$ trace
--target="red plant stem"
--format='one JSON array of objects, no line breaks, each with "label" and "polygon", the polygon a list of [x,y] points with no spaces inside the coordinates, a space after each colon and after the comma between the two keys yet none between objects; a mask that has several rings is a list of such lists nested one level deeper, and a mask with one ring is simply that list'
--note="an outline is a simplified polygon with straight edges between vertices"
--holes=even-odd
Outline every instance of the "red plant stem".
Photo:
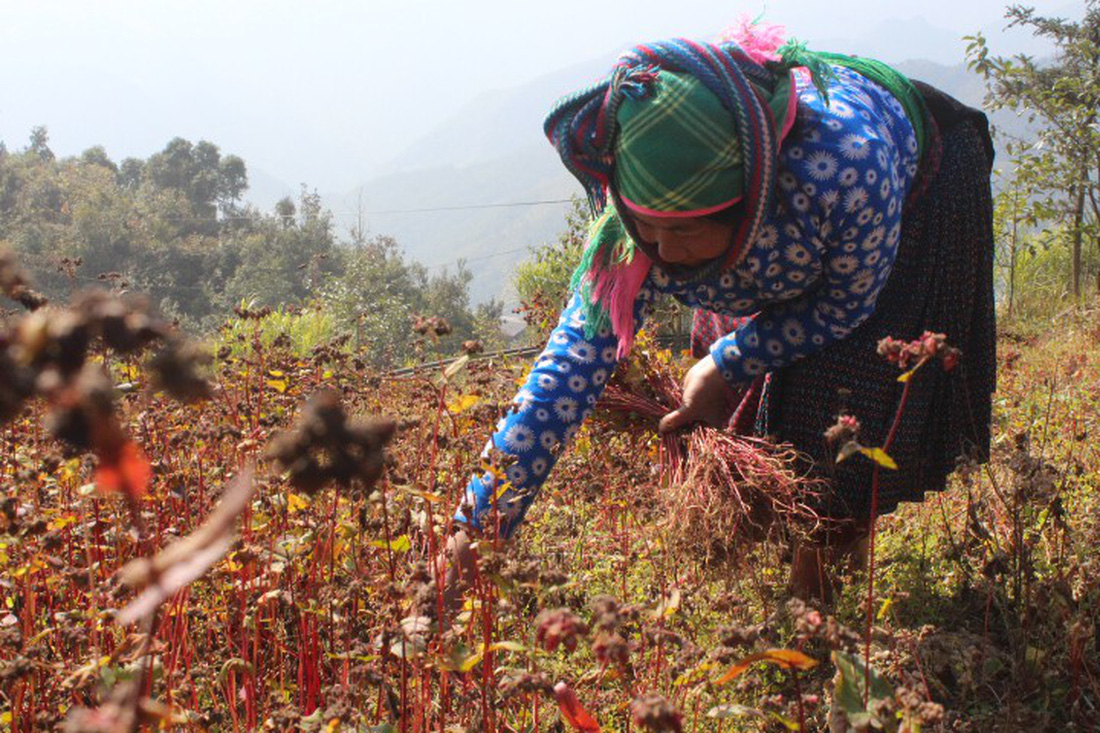
[{"label": "red plant stem", "polygon": [[805,714],[801,684],[799,672],[797,668],[792,668],[792,672],[797,704],[798,717],[799,733],[806,731]]},{"label": "red plant stem", "polygon": [[[879,481],[881,466],[876,462],[873,468],[870,518],[868,544],[868,583],[866,609],[865,668],[865,679],[864,702],[865,707],[869,704],[871,667],[870,654],[874,608],[875,547]],[[892,425],[882,450],[888,454],[900,425],[902,415],[909,395],[912,378],[905,382]]]}]

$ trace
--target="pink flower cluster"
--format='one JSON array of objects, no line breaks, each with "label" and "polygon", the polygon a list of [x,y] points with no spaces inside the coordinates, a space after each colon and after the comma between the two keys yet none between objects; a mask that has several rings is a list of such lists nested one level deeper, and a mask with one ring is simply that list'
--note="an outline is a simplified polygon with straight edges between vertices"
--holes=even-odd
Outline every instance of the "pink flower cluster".
[{"label": "pink flower cluster", "polygon": [[855,416],[844,414],[839,415],[835,424],[826,430],[824,435],[827,441],[831,444],[844,444],[856,439],[861,428],[859,420]]},{"label": "pink flower cluster", "polygon": [[909,342],[887,337],[879,341],[877,349],[878,354],[893,364],[904,370],[912,369],[927,361],[937,358],[941,360],[945,371],[950,371],[955,368],[961,355],[960,350],[947,344],[945,334],[926,331],[919,339]]}]

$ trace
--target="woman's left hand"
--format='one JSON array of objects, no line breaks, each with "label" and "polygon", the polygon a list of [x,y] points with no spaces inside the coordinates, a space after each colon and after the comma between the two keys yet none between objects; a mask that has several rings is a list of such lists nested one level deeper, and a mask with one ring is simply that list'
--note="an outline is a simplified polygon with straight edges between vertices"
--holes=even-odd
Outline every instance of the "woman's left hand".
[{"label": "woman's left hand", "polygon": [[660,433],[671,432],[696,422],[702,422],[717,428],[722,428],[727,426],[733,407],[730,399],[732,392],[719,371],[714,359],[708,355],[697,362],[685,375],[682,405],[662,418],[658,427]]}]

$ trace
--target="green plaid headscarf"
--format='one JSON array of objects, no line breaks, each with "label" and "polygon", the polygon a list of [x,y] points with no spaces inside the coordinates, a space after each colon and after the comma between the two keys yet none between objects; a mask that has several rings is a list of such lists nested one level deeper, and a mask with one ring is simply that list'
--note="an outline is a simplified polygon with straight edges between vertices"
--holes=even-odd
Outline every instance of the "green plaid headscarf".
[{"label": "green plaid headscarf", "polygon": [[[741,142],[735,117],[702,82],[688,74],[661,70],[645,96],[624,98],[615,115],[619,130],[613,149],[615,164],[612,180],[618,194],[628,206],[641,212],[664,216],[699,216],[714,212],[740,200],[744,193],[744,174]],[[786,120],[791,93],[790,76],[786,74],[780,77],[768,99],[778,138]]]},{"label": "green plaid headscarf", "polygon": [[605,214],[593,225],[587,249],[572,279],[586,309],[585,333],[591,336],[599,325],[609,324],[618,337],[620,357],[629,351],[633,337],[635,300],[652,261],[643,244],[636,242],[630,224],[614,209],[604,210],[609,197],[638,212],[670,217],[702,216],[743,200],[728,255],[682,275],[688,281],[708,276],[713,268],[725,268],[739,256],[745,244],[754,240],[774,203],[780,145],[795,95],[790,70],[805,66],[824,103],[828,104],[828,81],[835,77],[831,64],[850,67],[890,90],[901,102],[914,125],[921,151],[924,147],[925,107],[913,84],[881,62],[810,52],[803,43],[792,40],[774,50],[773,58],[762,65],[735,43],[707,44],[682,38],[640,45],[623,54],[606,78],[559,101],[546,119],[544,129],[568,170],[584,185],[594,215]]}]

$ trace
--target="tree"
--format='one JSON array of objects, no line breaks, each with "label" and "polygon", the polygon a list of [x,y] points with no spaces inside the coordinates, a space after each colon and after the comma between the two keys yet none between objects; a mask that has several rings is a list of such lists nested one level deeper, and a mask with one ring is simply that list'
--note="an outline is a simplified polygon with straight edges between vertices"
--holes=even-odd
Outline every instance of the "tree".
[{"label": "tree", "polygon": [[[570,282],[586,246],[590,220],[587,207],[580,199],[574,197],[570,211],[566,215],[565,228],[556,242],[544,245],[534,250],[534,257],[521,262],[517,267],[513,282],[526,320],[533,328],[528,340],[532,343],[541,343],[556,324],[560,313],[571,293]],[[666,298],[657,302],[656,308],[647,321],[647,329],[686,339],[691,323],[690,310],[673,298]]]},{"label": "tree", "polygon": [[526,259],[517,266],[513,279],[513,283],[528,323],[535,330],[531,337],[533,343],[542,341],[557,322],[557,315],[565,305],[570,292],[570,283],[573,272],[579,263],[587,240],[589,221],[587,206],[578,198],[574,197],[570,210],[566,215],[565,228],[556,241],[535,248],[532,258]]},{"label": "tree", "polygon": [[468,284],[473,275],[461,261],[455,273],[447,270],[432,276],[422,264],[407,260],[395,239],[379,235],[346,252],[344,274],[328,279],[322,289],[322,302],[336,319],[340,329],[354,333],[357,348],[363,349],[367,358],[378,365],[400,363],[413,357],[412,319],[415,315],[442,316],[451,324],[452,332],[438,341],[438,352],[444,354],[456,353],[462,342],[475,336],[478,327],[489,328],[489,321],[499,324],[500,304],[491,304],[475,313],[469,306]]},{"label": "tree", "polygon": [[1044,65],[1025,55],[1007,57],[991,55],[986,39],[980,34],[968,38],[968,65],[984,77],[988,88],[986,106],[991,109],[1013,109],[1043,124],[1036,140],[1016,140],[1010,149],[1017,163],[1042,172],[1033,179],[1036,185],[1026,200],[1035,220],[1065,221],[1071,262],[1069,281],[1074,298],[1079,300],[1083,275],[1083,240],[1091,236],[1100,250],[1100,156],[1100,130],[1098,112],[1100,105],[1100,0],[1085,0],[1085,16],[1078,22],[1036,15],[1033,8],[1014,4],[1005,10],[1010,26],[1030,28],[1034,34],[1051,40],[1057,48],[1053,62]]},{"label": "tree", "polygon": [[82,153],[80,159],[82,164],[91,165],[96,165],[107,169],[114,173],[118,173],[118,167],[108,156],[103,146],[93,146]]},{"label": "tree", "polygon": [[218,146],[205,140],[194,144],[184,138],[176,137],[163,150],[151,156],[145,164],[143,179],[158,188],[177,191],[186,198],[195,214],[195,230],[210,234],[217,230],[216,217],[219,210],[228,215],[236,212],[236,204],[248,186],[246,167],[243,160],[237,156],[222,157]]},{"label": "tree", "polygon": [[29,147],[27,151],[43,161],[50,161],[54,159],[54,154],[48,145],[49,136],[46,126],[36,126],[31,131]]},{"label": "tree", "polygon": [[[342,253],[333,236],[331,214],[321,206],[319,195],[303,187],[298,206],[286,198],[278,204],[276,214],[264,216],[253,210],[243,218],[249,226],[223,232],[223,262],[232,262],[232,273],[226,282],[225,305],[230,306],[244,299],[256,299],[259,303],[272,306],[288,303],[302,303],[316,296],[328,278],[341,273],[344,268]],[[295,209],[300,213],[297,219],[291,218]]]},{"label": "tree", "polygon": [[222,158],[219,164],[218,202],[224,212],[235,210],[237,203],[248,188],[247,169],[243,159],[235,155],[229,155]]},{"label": "tree", "polygon": [[422,280],[419,273],[408,266],[396,241],[392,237],[378,236],[348,253],[344,276],[326,284],[323,290],[323,300],[342,327],[354,333],[356,346],[365,350],[371,361],[377,364],[389,364],[403,359],[409,352],[411,318],[419,304]]},{"label": "tree", "polygon": [[119,167],[118,178],[119,185],[123,188],[132,191],[137,189],[141,184],[144,178],[145,162],[137,158],[130,157],[123,160]]},{"label": "tree", "polygon": [[293,200],[289,195],[279,200],[275,205],[275,213],[285,229],[294,226],[297,208]]}]

